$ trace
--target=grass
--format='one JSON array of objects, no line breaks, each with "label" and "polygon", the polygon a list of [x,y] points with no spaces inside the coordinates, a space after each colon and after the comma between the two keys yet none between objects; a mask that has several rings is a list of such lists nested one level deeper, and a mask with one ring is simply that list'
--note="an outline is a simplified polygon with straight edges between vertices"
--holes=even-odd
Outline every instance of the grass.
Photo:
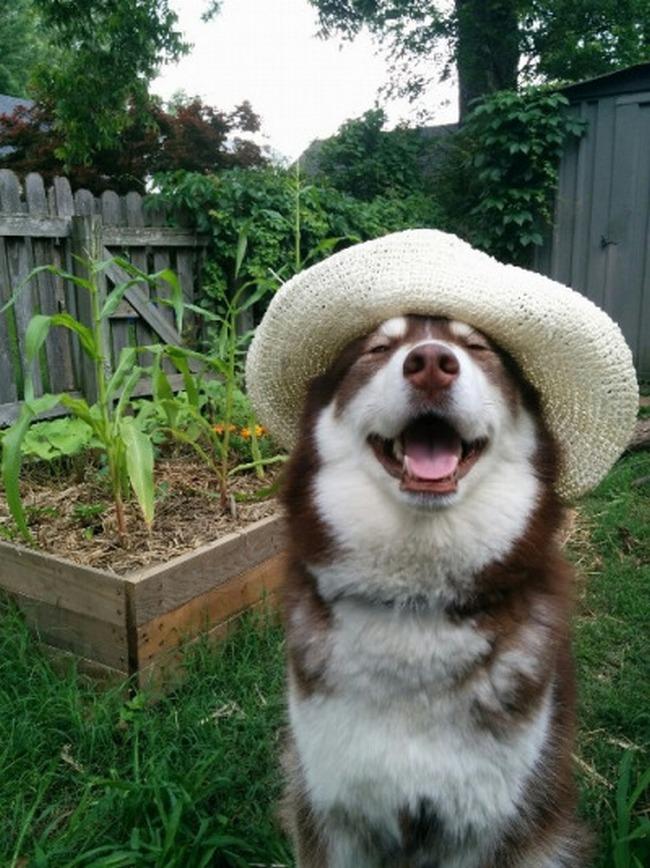
[{"label": "grass", "polygon": [[278,626],[257,616],[216,652],[200,645],[187,654],[188,678],[184,685],[152,705],[140,693],[130,698],[124,687],[105,691],[73,670],[57,674],[27,634],[19,617],[9,609],[0,620],[0,816],[4,822],[0,842],[0,866],[153,866],[186,868],[247,865],[254,861],[288,862],[288,851],[276,825],[273,807],[278,797],[277,753],[284,712],[282,640]]},{"label": "grass", "polygon": [[[650,657],[648,650],[650,619],[650,481],[650,457],[646,451],[624,457],[599,487],[581,506],[578,526],[570,547],[581,578],[579,609],[575,625],[575,644],[578,669],[580,730],[578,743],[583,811],[600,837],[598,868],[625,868],[636,865],[631,858],[637,853],[639,866],[650,865],[650,830],[646,827],[645,838],[631,842],[630,861],[614,861],[612,841],[624,827],[624,817],[617,817],[617,804],[623,797],[617,790],[618,783],[626,778],[622,762],[630,764],[630,791],[638,783],[649,766],[650,732]],[[632,808],[633,822],[650,821],[650,808],[647,789]]]},{"label": "grass", "polygon": [[[216,650],[198,644],[185,655],[189,678],[182,685],[153,705],[141,693],[131,697],[123,687],[104,690],[71,668],[57,672],[26,631],[20,618],[9,606],[0,617],[0,818],[0,866],[65,866],[191,868],[201,866],[292,865],[288,849],[274,818],[279,789],[278,752],[284,718],[282,636],[278,626],[263,617],[248,618],[241,629]],[[650,473],[650,455],[642,453],[624,458],[595,493],[584,502],[569,545],[581,578],[576,640],[580,690],[578,770],[582,793],[582,810],[600,836],[596,868],[639,868],[650,863],[647,801],[641,788],[650,745],[650,678],[647,633],[650,617],[648,586],[650,567],[650,484],[632,484]]]}]

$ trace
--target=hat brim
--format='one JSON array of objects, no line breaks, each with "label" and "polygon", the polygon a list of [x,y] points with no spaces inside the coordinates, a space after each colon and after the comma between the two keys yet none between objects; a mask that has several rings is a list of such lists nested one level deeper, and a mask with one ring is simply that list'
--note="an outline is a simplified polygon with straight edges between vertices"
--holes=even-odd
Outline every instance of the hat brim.
[{"label": "hat brim", "polygon": [[638,386],[631,353],[618,326],[604,312],[580,294],[541,275],[498,262],[455,237],[435,230],[409,230],[351,247],[295,276],[278,291],[258,328],[249,351],[246,370],[247,389],[261,421],[281,444],[290,449],[296,440],[303,402],[310,379],[325,371],[345,345],[391,317],[407,314],[443,316],[467,322],[485,333],[514,357],[527,379],[539,391],[546,420],[562,449],[563,462],[558,491],[568,501],[597,485],[629,442],[638,409]]}]

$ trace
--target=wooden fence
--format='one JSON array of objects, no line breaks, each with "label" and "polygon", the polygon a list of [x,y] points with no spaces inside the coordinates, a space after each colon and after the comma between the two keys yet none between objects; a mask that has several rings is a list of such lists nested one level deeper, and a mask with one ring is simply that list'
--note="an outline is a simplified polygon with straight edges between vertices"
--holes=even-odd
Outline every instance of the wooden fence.
[{"label": "wooden fence", "polygon": [[[35,266],[52,264],[71,272],[79,269],[78,256],[83,258],[94,245],[103,259],[119,254],[147,273],[169,268],[176,272],[187,301],[196,298],[204,241],[186,227],[168,227],[164,211],[145,208],[138,192],[120,196],[109,190],[97,198],[89,190],[72,191],[67,178],[56,178],[48,191],[40,174],[29,174],[22,185],[12,170],[0,170],[0,309]],[[40,272],[0,317],[0,426],[11,423],[19,412],[25,378],[25,332],[34,313],[51,314],[64,311],[87,323],[90,314],[85,294],[72,283],[47,272]],[[110,365],[115,364],[122,348],[159,342],[179,343],[172,309],[154,302],[154,297],[165,298],[170,288],[163,282],[152,290],[146,282],[131,288],[109,322]],[[91,366],[87,365],[76,338],[63,328],[51,331],[40,359],[34,363],[32,374],[36,395],[49,391],[85,395],[91,402],[96,398]],[[102,279],[102,292],[110,291],[111,286],[129,278],[123,269],[112,263]],[[150,386],[144,381],[137,394],[146,395]]]}]

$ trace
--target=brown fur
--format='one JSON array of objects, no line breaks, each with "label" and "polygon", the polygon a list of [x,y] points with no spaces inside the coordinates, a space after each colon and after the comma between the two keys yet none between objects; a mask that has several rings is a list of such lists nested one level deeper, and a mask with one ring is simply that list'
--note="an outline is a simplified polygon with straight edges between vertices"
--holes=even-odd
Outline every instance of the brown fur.
[{"label": "brown fur", "polygon": [[[473,710],[474,721],[502,740],[535,713],[549,683],[554,684],[550,746],[526,790],[519,817],[511,824],[492,856],[479,868],[518,868],[544,859],[546,848],[561,834],[571,837],[575,851],[561,864],[568,868],[581,868],[588,863],[588,838],[575,818],[576,797],[571,758],[574,723],[575,689],[569,635],[573,573],[558,548],[557,539],[564,512],[553,489],[559,473],[559,453],[548,430],[540,420],[539,449],[534,464],[543,492],[525,531],[505,558],[477,574],[471,594],[459,589],[446,614],[454,623],[470,619],[492,640],[489,653],[452,689],[462,689],[482,680],[494,686],[488,702],[476,700]],[[304,563],[325,563],[336,554],[336,545],[313,500],[312,485],[320,467],[312,427],[319,411],[336,398],[337,408],[344,408],[402,341],[393,339],[385,353],[367,353],[372,340],[364,337],[348,346],[327,373],[312,382],[303,417],[302,434],[289,465],[284,496],[291,531],[290,562],[284,596],[289,671],[301,698],[332,690],[325,677],[332,612]],[[407,340],[431,336],[465,346],[514,407],[521,403],[542,420],[538,396],[520,375],[514,362],[480,334],[476,349],[471,349],[472,337],[457,337],[446,320],[409,316]],[[405,808],[399,816],[402,839],[398,844],[387,842],[377,868],[433,868],[455,848],[430,805],[422,804],[414,815]],[[322,825],[327,820],[313,816],[295,750],[288,746],[288,791],[285,803],[288,828],[298,850],[300,868],[328,868]],[[525,649],[532,636],[540,649],[535,673],[520,671],[504,693],[493,678],[506,653]],[[361,832],[358,818],[340,817],[329,822],[353,826],[360,835],[380,841],[381,830]]]}]

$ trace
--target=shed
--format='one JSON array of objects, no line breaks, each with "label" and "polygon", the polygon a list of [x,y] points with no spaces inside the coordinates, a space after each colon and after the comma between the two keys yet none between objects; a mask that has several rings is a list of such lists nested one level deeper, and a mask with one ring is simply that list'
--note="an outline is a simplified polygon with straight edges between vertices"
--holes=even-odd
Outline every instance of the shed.
[{"label": "shed", "polygon": [[547,242],[536,258],[536,267],[553,278],[580,291],[609,313],[620,326],[632,349],[640,380],[650,380],[650,61],[563,88],[563,92],[570,101],[569,110],[588,122],[584,136],[568,146],[561,160],[553,229]]}]

